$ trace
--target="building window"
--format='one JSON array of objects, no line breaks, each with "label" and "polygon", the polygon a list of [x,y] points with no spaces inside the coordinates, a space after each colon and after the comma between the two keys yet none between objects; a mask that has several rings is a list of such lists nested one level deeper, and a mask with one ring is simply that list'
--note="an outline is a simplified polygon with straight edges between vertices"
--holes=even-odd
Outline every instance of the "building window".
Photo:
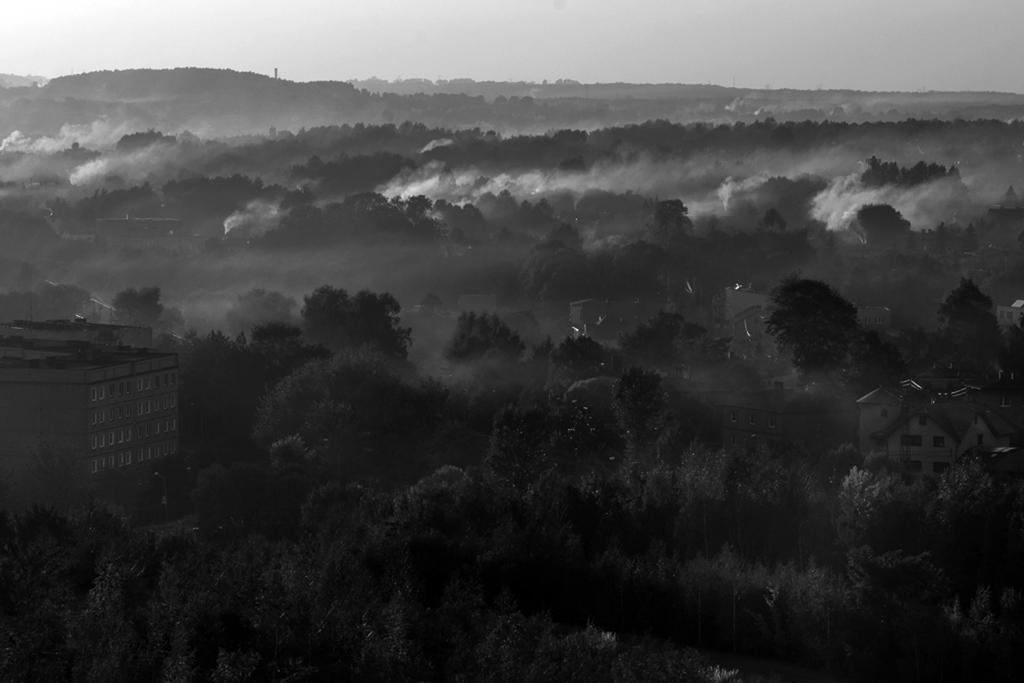
[{"label": "building window", "polygon": [[106,458],[102,456],[99,460],[99,464],[101,470],[106,468]]},{"label": "building window", "polygon": [[138,404],[137,409],[137,414],[140,415],[144,414],[144,409],[143,411],[144,406],[141,400]]},{"label": "building window", "polygon": [[137,390],[142,392],[143,388],[143,381],[141,378],[137,380]]},{"label": "building window", "polygon": [[161,426],[159,422],[160,421],[157,421],[154,426],[154,431],[155,435],[159,435],[161,432]]},{"label": "building window", "polygon": [[146,450],[146,458],[147,460],[151,459],[152,455],[152,451],[151,447],[147,447]]},{"label": "building window", "polygon": [[126,465],[131,465],[132,463],[132,452],[129,450],[125,452],[125,459]]},{"label": "building window", "polygon": [[125,416],[130,418],[132,415],[132,404],[128,403],[125,407]]},{"label": "building window", "polygon": [[126,441],[130,443],[132,439],[132,430],[130,427],[126,429]]},{"label": "building window", "polygon": [[112,383],[109,384],[109,389],[108,394],[110,398],[114,398],[115,394],[115,385]]},{"label": "building window", "polygon": [[98,396],[99,400],[103,400],[105,397],[105,387],[101,386],[98,389]]},{"label": "building window", "polygon": [[170,397],[170,405],[172,408],[175,407],[176,401],[176,396],[172,394]]},{"label": "building window", "polygon": [[730,421],[734,423],[739,421],[738,420],[738,412],[734,410],[730,410]]},{"label": "building window", "polygon": [[980,433],[977,436],[977,444],[979,445],[983,444],[984,440],[984,435]]},{"label": "building window", "polygon": [[922,446],[922,435],[901,435],[901,445],[910,446]]},{"label": "building window", "polygon": [[887,419],[889,415],[888,413],[888,409],[887,408],[883,408],[882,410],[881,408],[881,417]]},{"label": "building window", "polygon": [[922,461],[916,460],[908,460],[905,464],[907,470],[913,472],[922,472]]},{"label": "building window", "polygon": [[163,407],[165,410],[169,408],[169,398],[168,396],[164,396],[163,401]]},{"label": "building window", "polygon": [[91,447],[94,451],[97,447],[98,441],[97,435],[96,437],[95,435],[91,437]]},{"label": "building window", "polygon": [[118,430],[118,443],[123,443],[124,441],[124,431],[125,430],[122,429]]},{"label": "building window", "polygon": [[152,387],[152,378],[148,377],[147,377],[145,381],[145,389],[149,391]]},{"label": "building window", "polygon": [[772,429],[776,428],[776,419],[773,417],[769,417],[768,420],[768,427]]},{"label": "building window", "polygon": [[117,418],[120,419],[123,417],[123,410],[121,406],[118,406],[117,411]]},{"label": "building window", "polygon": [[170,451],[172,454],[176,452],[176,443],[177,442],[173,441],[170,444]]},{"label": "building window", "polygon": [[1011,405],[1011,401],[1010,397],[1004,396],[1000,398],[1000,407],[1010,407]]},{"label": "building window", "polygon": [[933,436],[933,447],[945,447],[945,441],[943,436]]},{"label": "building window", "polygon": [[918,424],[922,426],[928,425],[927,424],[927,416],[925,415],[920,415],[918,419]]},{"label": "building window", "polygon": [[93,412],[92,417],[92,425],[96,425],[98,421],[98,417],[96,413],[97,412]]},{"label": "building window", "polygon": [[171,421],[171,430],[176,430],[176,418],[172,418]]},{"label": "building window", "polygon": [[176,371],[172,371],[170,375],[170,384],[173,385],[176,383]]},{"label": "building window", "polygon": [[734,434],[730,434],[730,445],[736,446],[736,435]]},{"label": "building window", "polygon": [[749,425],[754,426],[757,424],[756,417],[754,414],[750,414],[748,418]]},{"label": "building window", "polygon": [[91,388],[90,396],[90,400],[92,401],[96,401],[97,399],[97,390],[95,387]]},{"label": "building window", "polygon": [[105,433],[99,435],[99,447],[101,448],[105,447],[106,443],[106,437]]},{"label": "building window", "polygon": [[151,400],[147,400],[146,403],[146,414],[152,413],[151,412]]},{"label": "building window", "polygon": [[112,408],[108,409],[108,421],[114,421],[114,410],[115,409]]},{"label": "building window", "polygon": [[91,473],[95,474],[98,470],[98,463],[97,459],[93,458],[91,462]]},{"label": "building window", "polygon": [[132,384],[131,380],[129,380],[125,382],[125,394],[130,396],[132,388]]}]

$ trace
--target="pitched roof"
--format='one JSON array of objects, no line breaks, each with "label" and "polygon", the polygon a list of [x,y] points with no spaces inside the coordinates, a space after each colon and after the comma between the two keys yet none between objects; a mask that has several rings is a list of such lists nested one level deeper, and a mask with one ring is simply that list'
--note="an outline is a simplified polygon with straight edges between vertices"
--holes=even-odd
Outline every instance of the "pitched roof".
[{"label": "pitched roof", "polygon": [[967,432],[973,424],[976,416],[982,420],[994,436],[1007,436],[1017,434],[1022,431],[1010,418],[982,403],[967,400],[942,403],[931,403],[912,406],[889,425],[870,436],[877,441],[883,441],[902,428],[910,419],[924,415],[958,443],[962,442]]},{"label": "pitched roof", "polygon": [[899,405],[901,401],[899,397],[883,388],[879,387],[856,401],[856,403],[861,404],[894,405]]}]

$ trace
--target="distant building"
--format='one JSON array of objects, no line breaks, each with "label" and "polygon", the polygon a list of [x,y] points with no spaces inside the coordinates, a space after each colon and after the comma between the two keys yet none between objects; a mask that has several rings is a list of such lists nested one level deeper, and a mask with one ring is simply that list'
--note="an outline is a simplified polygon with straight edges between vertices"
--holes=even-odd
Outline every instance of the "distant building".
[{"label": "distant building", "polygon": [[570,325],[573,337],[587,336],[600,341],[615,341],[620,332],[627,331],[655,316],[662,307],[658,302],[637,300],[617,301],[610,301],[606,299],[585,299],[570,302]]},{"label": "distant building", "polygon": [[892,316],[891,311],[888,307],[868,306],[857,306],[857,317],[858,321],[864,329],[872,330],[886,330],[891,328],[892,324]]},{"label": "distant building", "polygon": [[864,452],[882,452],[898,456],[911,471],[934,474],[940,473],[957,462],[963,454],[983,448],[1024,446],[1024,383],[1007,378],[978,387],[946,385],[946,391],[935,390],[911,380],[906,380],[898,391],[876,389],[858,400],[859,418],[859,447]]},{"label": "distant building", "polygon": [[137,326],[94,323],[83,320],[70,320],[31,321],[17,320],[7,323],[0,323],[0,337],[28,339],[53,342],[58,345],[73,342],[85,342],[101,346],[125,346],[135,348],[151,348],[153,344],[152,328]]},{"label": "distant building", "polygon": [[926,473],[940,473],[954,464],[962,453],[975,446],[1001,446],[1020,445],[1021,429],[1003,415],[984,404],[969,400],[905,406],[890,425],[871,435],[876,450],[899,456],[909,470]]},{"label": "distant building", "polygon": [[106,488],[113,482],[120,491],[148,482],[154,461],[178,451],[178,366],[176,354],[124,347],[103,346],[84,341],[57,342],[46,340],[7,337],[0,339],[0,466],[17,477],[30,471],[33,460],[43,449],[50,448],[73,454],[82,463],[85,476],[101,477]]},{"label": "distant building", "polygon": [[1024,299],[1020,299],[1007,306],[997,306],[996,316],[1000,325],[1004,327],[1010,327],[1020,325],[1023,317],[1024,319]]},{"label": "distant building", "polygon": [[800,391],[784,389],[772,389],[763,391],[721,397],[718,401],[722,414],[722,441],[724,446],[751,450],[797,444],[821,447],[829,447],[852,442],[856,439],[857,413],[853,406],[841,399]]},{"label": "distant building", "polygon": [[731,337],[730,351],[735,355],[747,358],[755,358],[775,355],[776,351],[775,339],[767,332],[767,323],[770,313],[769,309],[770,299],[768,295],[754,292],[749,286],[745,288],[738,285],[734,287],[727,287],[714,297],[712,306],[719,333]]},{"label": "distant building", "polygon": [[1024,377],[1010,373],[1000,373],[999,377],[993,381],[971,383],[968,389],[974,399],[992,408],[997,409],[1019,426],[1024,427]]}]

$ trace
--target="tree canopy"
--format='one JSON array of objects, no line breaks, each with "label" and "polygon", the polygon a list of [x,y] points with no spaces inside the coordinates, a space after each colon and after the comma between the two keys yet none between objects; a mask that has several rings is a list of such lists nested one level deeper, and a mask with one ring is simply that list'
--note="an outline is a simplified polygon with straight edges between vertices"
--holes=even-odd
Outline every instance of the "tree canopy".
[{"label": "tree canopy", "polygon": [[323,285],[305,298],[301,314],[303,332],[311,343],[320,344],[334,350],[367,346],[377,349],[388,357],[404,360],[407,356],[410,339],[410,330],[399,325],[400,304],[390,293],[377,294],[365,289],[350,297],[344,289]]},{"label": "tree canopy", "polygon": [[782,281],[771,293],[771,312],[767,322],[767,331],[773,335],[780,346],[792,353],[794,365],[804,374],[827,372],[839,369],[847,357],[852,342],[860,330],[855,306],[840,296],[831,286],[819,281],[790,276]]}]

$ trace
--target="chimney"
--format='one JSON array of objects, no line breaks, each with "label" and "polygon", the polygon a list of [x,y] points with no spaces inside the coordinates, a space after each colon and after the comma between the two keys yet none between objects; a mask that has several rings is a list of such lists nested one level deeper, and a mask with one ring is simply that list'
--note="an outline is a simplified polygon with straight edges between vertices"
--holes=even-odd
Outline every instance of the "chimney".
[{"label": "chimney", "polygon": [[278,68],[275,67],[274,70],[274,79],[278,79]]}]

